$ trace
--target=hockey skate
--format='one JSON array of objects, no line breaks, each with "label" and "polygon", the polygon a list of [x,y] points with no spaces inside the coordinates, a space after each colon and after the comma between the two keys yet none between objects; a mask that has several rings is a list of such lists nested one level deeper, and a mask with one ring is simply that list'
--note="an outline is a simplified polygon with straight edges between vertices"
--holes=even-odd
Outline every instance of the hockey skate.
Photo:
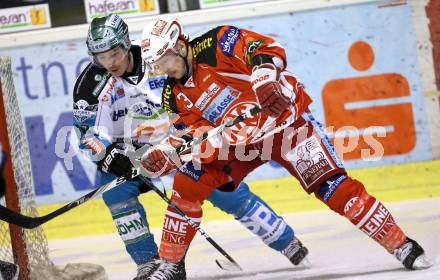
[{"label": "hockey skate", "polygon": [[149,261],[143,264],[139,265],[138,264],[137,275],[133,280],[145,280],[149,279],[148,277],[159,267],[160,261],[159,257],[157,256],[155,256]]},{"label": "hockey skate", "polygon": [[405,268],[412,270],[417,270],[426,269],[432,266],[432,262],[426,257],[424,253],[424,249],[415,241],[407,237],[405,243],[394,251],[394,256],[403,264]]},{"label": "hockey skate", "polygon": [[153,272],[148,279],[151,280],[185,280],[186,278],[186,273],[184,260],[181,261],[177,263],[173,263],[165,260],[161,260],[159,266],[156,271]]},{"label": "hockey skate", "polygon": [[288,246],[283,250],[280,252],[284,255],[289,259],[292,264],[297,265],[302,264],[306,267],[310,267],[310,262],[305,258],[308,254],[308,250],[300,241],[300,240],[295,237],[290,241],[290,242]]},{"label": "hockey skate", "polygon": [[0,279],[9,280],[17,280],[19,275],[19,269],[18,265],[12,263],[1,261],[0,262]]}]

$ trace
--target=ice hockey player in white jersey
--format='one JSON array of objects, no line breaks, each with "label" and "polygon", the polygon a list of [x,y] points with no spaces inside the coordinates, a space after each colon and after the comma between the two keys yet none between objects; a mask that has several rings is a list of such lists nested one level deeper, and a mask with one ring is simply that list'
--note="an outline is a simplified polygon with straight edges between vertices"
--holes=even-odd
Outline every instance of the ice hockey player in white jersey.
[{"label": "ice hockey player in white jersey", "polygon": [[[128,157],[118,151],[133,147],[138,148],[145,145],[155,145],[168,136],[170,123],[168,115],[162,107],[161,94],[166,77],[152,74],[145,70],[141,57],[141,47],[130,40],[127,25],[119,16],[112,14],[102,18],[96,18],[91,22],[87,39],[87,47],[93,62],[88,65],[79,76],[74,88],[74,125],[80,140],[80,148],[97,164],[98,170],[102,175],[101,185],[116,178],[131,173],[132,165]],[[213,205],[232,215],[242,224],[262,239],[264,243],[286,256],[294,265],[298,265],[305,257],[308,251],[295,236],[293,229],[260,198],[251,192],[245,183],[241,183],[240,187],[234,192],[215,191],[209,198]],[[138,266],[137,280],[146,279],[158,266],[158,249],[148,225],[146,213],[138,198],[140,194],[149,190],[140,180],[131,180],[103,194],[103,198],[111,213],[119,234],[124,242],[127,251]],[[185,167],[177,171],[185,174],[196,182],[198,172],[189,162]]]}]

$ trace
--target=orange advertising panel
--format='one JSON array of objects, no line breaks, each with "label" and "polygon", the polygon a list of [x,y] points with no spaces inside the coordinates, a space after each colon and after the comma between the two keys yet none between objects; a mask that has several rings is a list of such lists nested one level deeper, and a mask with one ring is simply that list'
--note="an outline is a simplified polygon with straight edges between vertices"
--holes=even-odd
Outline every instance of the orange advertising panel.
[{"label": "orange advertising panel", "polygon": [[[329,81],[324,87],[322,95],[326,125],[330,131],[335,132],[333,142],[339,155],[345,160],[405,154],[411,151],[416,146],[416,132],[411,102],[402,102],[398,100],[376,105],[372,101],[381,101],[392,98],[407,97],[411,94],[407,79],[398,73],[386,73],[377,75],[362,76]],[[364,42],[355,42],[350,49],[348,57],[352,67],[359,71],[364,71],[370,68],[374,62],[374,53],[370,45]],[[379,126],[379,133],[373,133],[378,131]]]}]

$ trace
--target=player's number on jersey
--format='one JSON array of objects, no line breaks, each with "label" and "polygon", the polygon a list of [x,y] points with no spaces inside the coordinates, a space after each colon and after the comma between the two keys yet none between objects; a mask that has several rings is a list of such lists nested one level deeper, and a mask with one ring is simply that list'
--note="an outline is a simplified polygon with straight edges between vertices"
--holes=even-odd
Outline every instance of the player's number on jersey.
[{"label": "player's number on jersey", "polygon": [[177,99],[179,100],[183,100],[183,102],[184,102],[187,109],[189,109],[193,107],[193,104],[183,92],[181,92],[177,95]]}]

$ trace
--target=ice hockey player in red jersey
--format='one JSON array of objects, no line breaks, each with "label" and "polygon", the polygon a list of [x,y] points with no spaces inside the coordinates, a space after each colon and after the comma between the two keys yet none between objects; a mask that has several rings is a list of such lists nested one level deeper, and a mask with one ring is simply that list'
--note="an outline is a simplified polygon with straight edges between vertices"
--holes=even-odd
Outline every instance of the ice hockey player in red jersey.
[{"label": "ice hockey player in red jersey", "polygon": [[[115,13],[103,17],[95,18],[90,25],[86,43],[92,61],[80,74],[74,88],[73,95],[74,102],[73,121],[78,138],[80,149],[96,163],[103,184],[122,176],[130,176],[134,162],[126,155],[131,149],[159,145],[171,133],[169,116],[162,107],[161,96],[166,76],[160,73],[156,75],[146,69],[141,56],[141,49],[139,42],[130,40],[127,23]],[[257,236],[269,247],[278,251],[290,260],[293,265],[298,265],[306,257],[308,250],[298,239],[294,231],[263,199],[251,192],[246,183],[242,182],[234,192],[213,191],[208,199],[214,206],[233,216],[246,228]],[[145,280],[158,265],[157,259],[158,249],[148,225],[147,213],[138,198],[140,194],[151,190],[139,179],[131,179],[115,188],[107,191],[103,194],[103,200],[110,211],[116,227],[129,255],[137,265],[137,274],[135,280]],[[188,164],[177,171],[191,180],[196,180],[201,175]]]},{"label": "ice hockey player in red jersey", "polygon": [[[143,59],[152,69],[168,74],[168,79],[162,95],[164,109],[179,116],[175,124],[186,129],[189,136],[202,128],[216,127],[256,106],[261,106],[262,112],[229,130],[218,139],[204,143],[200,155],[193,155],[200,164],[199,180],[195,182],[184,176],[175,176],[172,200],[189,216],[199,221],[202,216],[201,205],[214,188],[233,190],[251,171],[269,160],[276,161],[298,180],[307,194],[313,194],[335,212],[347,218],[350,222],[392,254],[408,269],[423,269],[430,266],[422,248],[417,242],[409,238],[397,224],[388,209],[379,201],[368,193],[363,184],[349,176],[318,121],[314,119],[308,108],[312,101],[297,78],[287,70],[286,51],[274,40],[251,31],[231,26],[219,26],[191,40],[186,37],[179,22],[162,17],[144,28],[141,46]],[[185,231],[179,231],[177,227],[169,226],[184,223],[170,206],[166,214],[160,249],[162,263],[149,279],[181,279],[179,271],[195,232],[191,227],[185,227]],[[164,174],[180,165],[180,161],[173,160],[165,148],[158,146],[148,151],[143,157],[143,165],[147,171]]]}]

